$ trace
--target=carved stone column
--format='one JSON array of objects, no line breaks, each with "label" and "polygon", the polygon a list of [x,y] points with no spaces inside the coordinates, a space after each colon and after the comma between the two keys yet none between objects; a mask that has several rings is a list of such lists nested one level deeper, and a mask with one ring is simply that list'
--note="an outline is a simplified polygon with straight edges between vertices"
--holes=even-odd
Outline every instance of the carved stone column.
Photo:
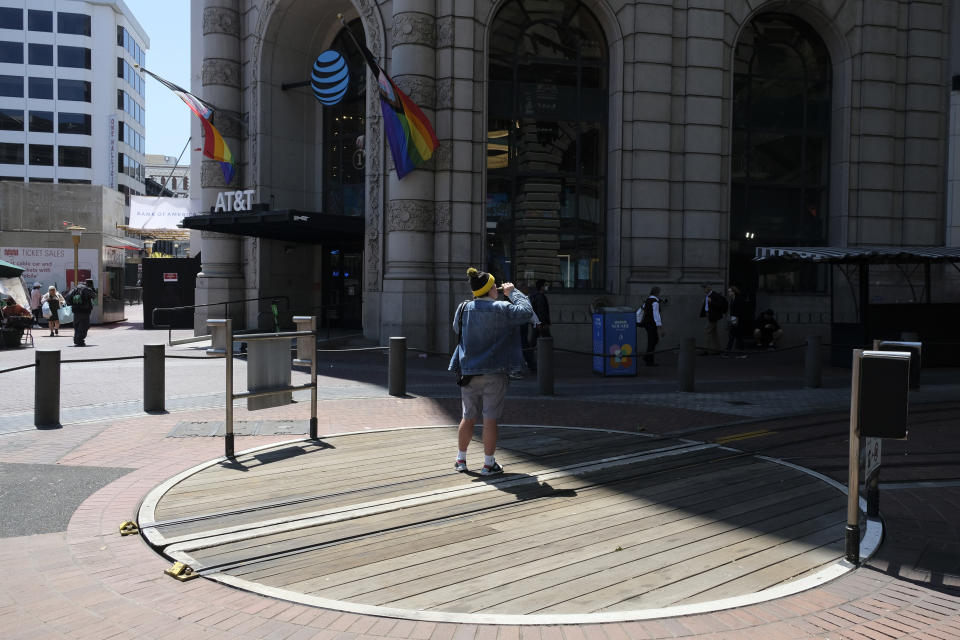
[{"label": "carved stone column", "polygon": [[[199,87],[194,77],[193,91],[218,108],[212,121],[237,159],[242,133],[239,119],[241,108],[241,77],[240,54],[241,17],[239,11],[239,0],[193,0],[192,20],[199,22],[200,32],[201,65]],[[246,298],[245,281],[242,270],[242,237],[203,231],[201,235],[201,271],[198,275],[196,287],[196,304],[216,303]],[[227,185],[220,163],[195,154],[194,159],[200,162],[201,197],[202,211],[208,211],[215,205],[218,191],[242,188],[243,178],[239,163],[231,183]],[[195,332],[206,333],[205,323],[208,317],[232,317],[235,328],[244,328],[243,305],[231,305],[228,313],[224,307],[197,308],[195,315]],[[200,140],[194,140],[194,146],[200,146]]]},{"label": "carved stone column", "polygon": [[[391,170],[388,183],[389,200],[385,213],[385,257],[383,287],[381,299],[381,342],[391,335],[407,336],[410,345],[428,349],[434,347],[437,331],[435,318],[434,233],[436,212],[433,167],[431,160],[399,181],[388,153],[388,166]],[[434,121],[435,89],[435,2],[431,0],[393,0],[392,59],[388,71],[397,84],[423,111],[430,120]]]}]

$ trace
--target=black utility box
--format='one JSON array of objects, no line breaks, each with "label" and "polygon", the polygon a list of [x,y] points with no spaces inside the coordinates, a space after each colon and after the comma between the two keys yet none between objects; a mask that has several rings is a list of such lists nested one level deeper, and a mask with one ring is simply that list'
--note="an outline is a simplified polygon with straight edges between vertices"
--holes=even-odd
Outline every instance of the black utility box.
[{"label": "black utility box", "polygon": [[200,270],[200,258],[143,258],[142,282],[144,329],[193,329],[194,312],[192,308],[166,312],[164,309],[191,306],[195,304],[196,277]]}]

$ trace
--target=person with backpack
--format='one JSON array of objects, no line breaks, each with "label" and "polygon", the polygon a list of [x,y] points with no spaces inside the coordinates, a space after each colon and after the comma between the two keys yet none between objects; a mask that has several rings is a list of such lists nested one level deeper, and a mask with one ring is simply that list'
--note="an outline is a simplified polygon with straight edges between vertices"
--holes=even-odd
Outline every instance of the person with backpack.
[{"label": "person with backpack", "polygon": [[717,325],[727,311],[727,301],[724,296],[714,291],[711,283],[705,283],[703,287],[705,296],[700,312],[700,318],[706,318],[707,322],[705,329],[706,343],[706,349],[700,355],[721,354],[721,349]]},{"label": "person with backpack", "polygon": [[86,281],[75,286],[66,294],[66,300],[72,308],[74,318],[73,322],[74,332],[73,341],[75,346],[86,347],[85,341],[90,325],[90,316],[98,294],[91,279],[87,279]]},{"label": "person with backpack", "polygon": [[658,366],[655,361],[654,352],[659,339],[663,335],[659,296],[661,291],[660,287],[654,286],[650,291],[648,298],[643,302],[637,312],[637,326],[643,328],[647,335],[647,348],[644,356],[645,366]]}]

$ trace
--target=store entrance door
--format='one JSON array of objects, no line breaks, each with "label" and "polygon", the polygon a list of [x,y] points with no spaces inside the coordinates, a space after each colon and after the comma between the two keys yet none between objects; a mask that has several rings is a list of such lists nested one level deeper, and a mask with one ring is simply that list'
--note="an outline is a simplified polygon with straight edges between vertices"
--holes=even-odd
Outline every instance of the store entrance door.
[{"label": "store entrance door", "polygon": [[322,311],[321,318],[321,326],[328,328],[339,328],[362,329],[361,305],[362,301],[362,252],[336,247],[326,248],[323,253]]}]

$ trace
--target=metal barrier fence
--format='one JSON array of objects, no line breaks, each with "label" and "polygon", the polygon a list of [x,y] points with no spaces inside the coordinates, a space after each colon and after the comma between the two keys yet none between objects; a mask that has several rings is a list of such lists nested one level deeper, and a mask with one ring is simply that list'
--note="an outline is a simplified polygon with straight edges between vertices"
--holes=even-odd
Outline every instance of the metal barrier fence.
[{"label": "metal barrier fence", "polygon": [[[316,316],[294,316],[297,331],[268,333],[232,333],[232,321],[225,319],[209,320],[208,325],[215,328],[210,337],[214,344],[205,353],[226,358],[227,456],[233,457],[233,400],[268,396],[303,389],[311,389],[310,437],[317,440],[317,358],[320,353],[368,352],[388,350],[388,394],[399,397],[406,397],[407,373],[406,357],[408,348],[406,337],[392,337],[388,346],[339,349],[317,349]],[[144,359],[143,410],[147,412],[165,411],[165,359],[184,359],[205,360],[209,357],[166,354],[164,344],[144,345],[143,355],[83,359],[61,360],[61,351],[35,351],[35,363],[16,366],[0,370],[0,374],[35,368],[35,391],[34,424],[39,427],[60,425],[60,369],[63,364],[69,364]],[[292,366],[310,366],[311,383],[233,393],[233,342],[240,337],[244,342],[297,340],[297,356],[291,360]],[[555,374],[554,353],[559,352],[595,357],[611,355],[554,347],[554,338],[542,337],[536,344],[538,390],[541,395],[553,395]],[[678,390],[693,392],[695,387],[696,353],[705,349],[697,346],[694,338],[685,338],[675,347],[653,351],[654,355],[678,352]],[[780,352],[804,349],[804,387],[819,388],[822,382],[822,351],[834,345],[822,342],[820,336],[809,336],[803,344],[775,350]],[[919,388],[920,359],[917,353],[915,368],[911,368],[911,389]],[[775,351],[757,351],[754,355],[762,357]],[[905,343],[911,350],[921,347],[918,343]],[[446,356],[447,354],[414,349],[420,352]],[[887,349],[905,351],[895,343]],[[641,357],[646,354],[640,352],[632,357]],[[937,344],[928,344],[927,348],[935,348]]]},{"label": "metal barrier fence", "polygon": [[[298,358],[294,360],[294,364],[309,364],[311,381],[301,385],[284,385],[235,393],[233,389],[233,332],[231,319],[209,319],[206,325],[211,328],[213,346],[207,350],[207,355],[224,357],[226,362],[225,373],[225,457],[234,458],[233,400],[245,398],[255,398],[288,393],[302,389],[311,389],[311,411],[309,437],[314,440],[318,439],[317,402],[317,385],[315,316],[299,317],[294,318],[295,324],[309,326],[311,329],[287,332],[244,334],[243,337],[246,342],[297,340]],[[249,362],[250,366],[255,366],[256,362]]]},{"label": "metal barrier fence", "polygon": [[[172,327],[168,325],[161,325],[157,320],[159,312],[163,311],[168,312],[224,305],[224,315],[229,316],[230,305],[255,301],[268,300],[272,301],[270,313],[274,316],[275,330],[279,331],[278,322],[278,310],[276,303],[283,300],[288,312],[290,307],[289,296],[283,295],[281,296],[264,296],[255,298],[225,301],[221,302],[190,305],[174,307],[157,307],[152,310],[151,317],[154,328],[168,328],[168,346],[172,346],[203,341],[211,339],[210,334],[174,340],[172,338]],[[263,315],[269,312],[258,312],[258,319]],[[257,329],[250,332],[260,331]]]}]

